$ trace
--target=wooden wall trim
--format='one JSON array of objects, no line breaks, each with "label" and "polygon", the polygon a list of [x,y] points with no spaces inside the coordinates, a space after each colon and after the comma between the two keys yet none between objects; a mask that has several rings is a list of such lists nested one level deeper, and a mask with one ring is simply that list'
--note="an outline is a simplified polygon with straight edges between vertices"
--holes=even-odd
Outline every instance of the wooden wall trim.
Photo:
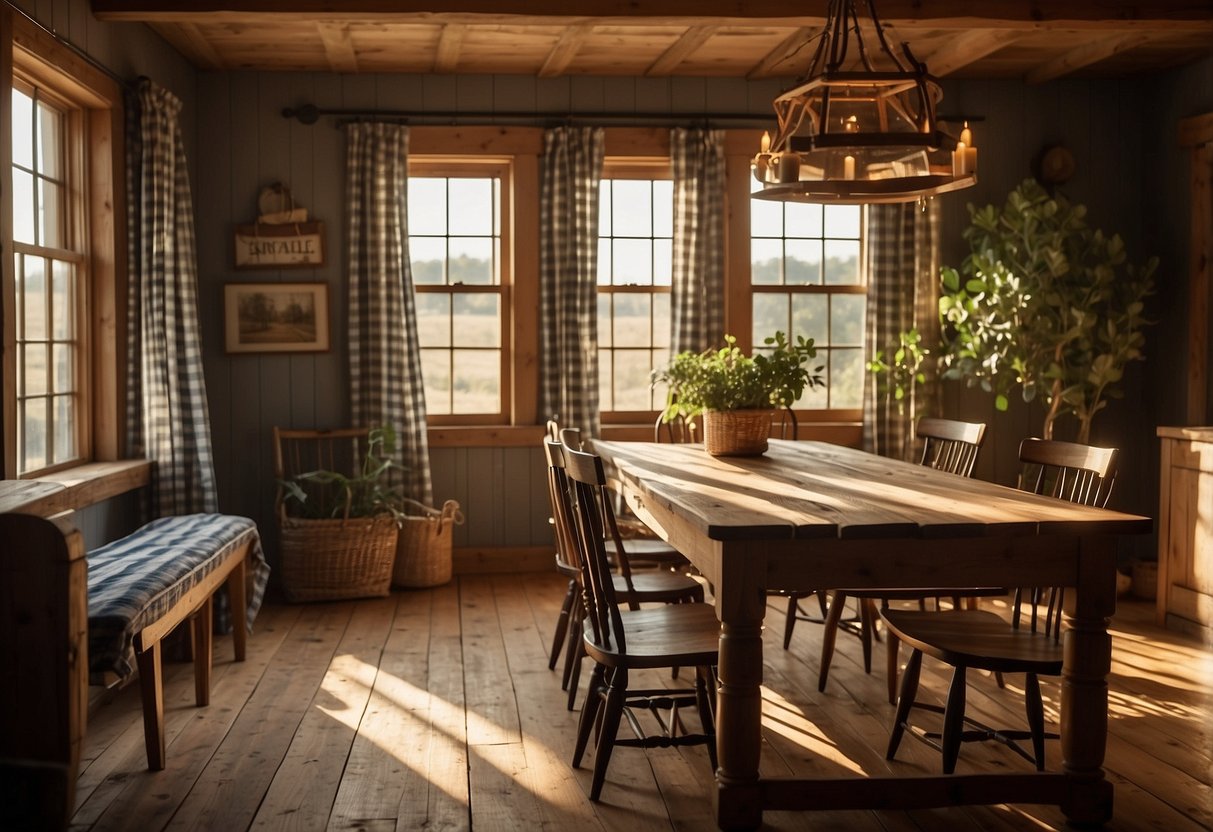
[{"label": "wooden wall trim", "polygon": [[453,549],[453,572],[457,575],[484,573],[503,573],[546,572],[554,569],[554,545],[548,546],[475,547],[457,548]]},{"label": "wooden wall trim", "polygon": [[1190,226],[1188,348],[1186,384],[1186,423],[1190,425],[1204,425],[1209,417],[1208,399],[1210,282],[1210,265],[1213,260],[1213,148],[1213,112],[1180,121],[1180,146],[1189,148],[1190,168]]}]

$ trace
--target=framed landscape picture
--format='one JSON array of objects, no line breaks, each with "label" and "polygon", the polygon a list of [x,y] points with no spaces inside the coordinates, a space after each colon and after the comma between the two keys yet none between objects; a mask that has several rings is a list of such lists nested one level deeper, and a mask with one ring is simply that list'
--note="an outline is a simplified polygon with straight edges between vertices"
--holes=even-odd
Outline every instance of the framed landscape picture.
[{"label": "framed landscape picture", "polygon": [[328,283],[240,283],[225,285],[225,344],[227,353],[282,352],[310,352],[327,351],[330,347],[328,312]]}]

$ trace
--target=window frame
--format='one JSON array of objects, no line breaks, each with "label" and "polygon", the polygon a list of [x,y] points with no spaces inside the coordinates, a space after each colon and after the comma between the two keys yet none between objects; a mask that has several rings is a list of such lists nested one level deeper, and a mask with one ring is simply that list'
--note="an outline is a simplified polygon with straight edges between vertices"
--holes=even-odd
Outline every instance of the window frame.
[{"label": "window frame", "polygon": [[[4,7],[0,9],[0,28],[12,34],[0,43],[0,193],[0,240],[5,252],[0,261],[0,292],[5,300],[1,324],[4,351],[3,374],[3,444],[0,448],[4,478],[33,478],[121,457],[125,374],[125,244],[125,235],[122,92],[118,82],[28,19]],[[16,345],[15,277],[17,244],[13,243],[11,115],[13,84],[39,87],[48,99],[68,105],[66,160],[76,179],[69,187],[78,191],[68,229],[84,259],[78,274],[76,309],[82,361],[76,376],[81,395],[77,410],[77,459],[18,475],[17,466]]]},{"label": "window frame", "polygon": [[[603,164],[601,180],[632,180],[673,181],[670,157],[664,156],[605,156]],[[643,410],[639,411],[602,409],[600,404],[600,420],[603,425],[652,423],[657,416],[658,410]],[[671,259],[671,283],[666,285],[653,284],[649,285],[629,284],[620,286],[596,284],[596,292],[600,297],[604,292],[609,295],[620,294],[672,295],[672,263]],[[601,384],[602,365],[600,360],[598,369]],[[598,349],[599,358],[604,349],[600,343]],[[602,220],[600,216],[599,227],[601,232]]]},{"label": "window frame", "polygon": [[500,178],[498,216],[498,283],[485,285],[421,284],[414,283],[414,294],[444,294],[452,298],[457,294],[495,294],[499,297],[501,320],[499,376],[500,380],[499,409],[494,413],[456,414],[430,414],[427,406],[427,426],[497,425],[510,423],[512,393],[514,386],[514,366],[511,348],[513,278],[513,252],[515,245],[512,200],[514,169],[513,160],[509,157],[489,155],[474,157],[410,153],[408,164],[408,177],[487,178]]}]

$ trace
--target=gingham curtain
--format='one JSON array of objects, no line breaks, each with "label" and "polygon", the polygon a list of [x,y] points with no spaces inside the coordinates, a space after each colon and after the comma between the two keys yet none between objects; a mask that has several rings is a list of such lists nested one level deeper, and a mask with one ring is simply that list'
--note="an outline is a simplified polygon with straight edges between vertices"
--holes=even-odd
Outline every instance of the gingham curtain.
[{"label": "gingham curtain", "polygon": [[597,335],[597,263],[599,188],[604,152],[604,131],[600,128],[561,127],[546,131],[541,169],[540,287],[542,351],[541,355],[542,411],[546,416],[556,415],[563,426],[580,428],[584,437],[599,434],[599,409]]},{"label": "gingham curtain", "polygon": [[428,505],[432,503],[424,389],[416,323],[415,298],[408,253],[406,207],[408,130],[405,126],[381,123],[354,123],[347,126],[347,235],[349,251],[349,351],[352,416],[355,425],[368,427],[390,425],[397,435],[396,461],[401,467],[392,480],[404,486],[406,495]]},{"label": "gingham curtain", "polygon": [[144,78],[129,97],[127,123],[127,174],[129,275],[128,288],[127,445],[130,455],[153,460],[152,507],[157,516],[217,511],[217,496],[197,312],[197,276],[192,199],[179,120],[181,102],[169,91]]},{"label": "gingham curtain", "polygon": [[674,181],[673,250],[673,272],[671,296],[671,348],[674,353],[687,350],[699,352],[720,343],[723,335],[724,281],[724,225],[725,179],[724,132],[719,130],[676,128],[671,131],[671,157]]},{"label": "gingham curtain", "polygon": [[[867,244],[869,260],[869,279],[865,341],[866,355],[871,356],[897,342],[900,333],[917,327],[923,345],[930,349],[940,341],[938,324],[940,207],[936,199],[927,198],[921,201],[869,207]],[[929,360],[922,368],[928,375],[928,384],[916,386],[916,393],[900,408],[878,392],[876,376],[866,374],[864,395],[864,449],[889,457],[911,459],[915,458],[914,426],[917,417],[933,414],[937,404],[930,392],[934,387]]]}]

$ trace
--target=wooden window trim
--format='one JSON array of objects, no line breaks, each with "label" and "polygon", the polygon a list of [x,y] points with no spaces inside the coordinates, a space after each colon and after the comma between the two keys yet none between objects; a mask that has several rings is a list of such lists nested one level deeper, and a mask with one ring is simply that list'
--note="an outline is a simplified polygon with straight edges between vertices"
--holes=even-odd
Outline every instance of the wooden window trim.
[{"label": "wooden window trim", "polygon": [[[123,452],[123,412],[125,396],[125,247],[122,91],[117,82],[36,24],[5,6],[0,6],[0,30],[11,33],[0,45],[0,190],[0,240],[12,240],[11,175],[11,90],[16,76],[24,77],[80,110],[75,126],[83,155],[69,162],[87,171],[87,178],[77,177],[84,212],[74,220],[87,229],[87,237],[78,238],[86,254],[85,276],[87,292],[80,297],[79,312],[84,315],[88,376],[81,377],[82,403],[80,416],[89,423],[78,437],[84,462],[119,459]],[[4,346],[3,475],[11,479],[16,476],[15,310],[5,302],[2,325]],[[13,297],[15,276],[11,245],[0,260],[0,290],[5,298]]]}]

